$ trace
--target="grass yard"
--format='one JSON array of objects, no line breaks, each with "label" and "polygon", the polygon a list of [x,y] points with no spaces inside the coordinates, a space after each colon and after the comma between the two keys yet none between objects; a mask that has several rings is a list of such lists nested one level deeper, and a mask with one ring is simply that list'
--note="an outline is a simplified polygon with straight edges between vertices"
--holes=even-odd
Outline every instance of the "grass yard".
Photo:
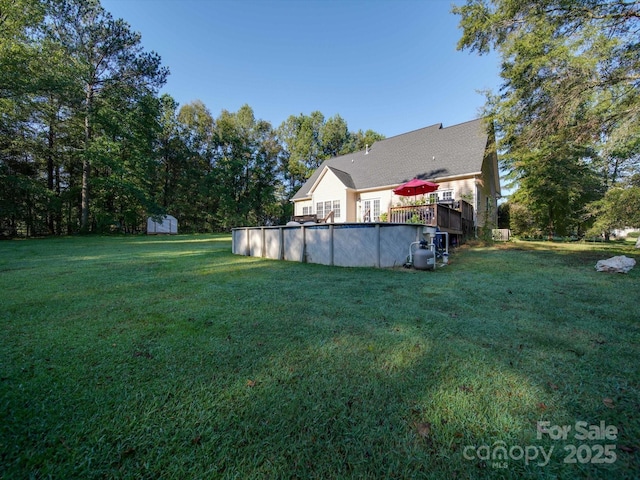
[{"label": "grass yard", "polygon": [[0,242],[0,479],[204,478],[434,478],[634,479],[640,476],[640,264],[627,275],[596,273],[596,260],[620,254],[640,257],[632,245],[520,243],[462,249],[451,257],[451,265],[434,272],[342,268],[232,256],[229,236],[177,236],[173,237],[90,237]]}]

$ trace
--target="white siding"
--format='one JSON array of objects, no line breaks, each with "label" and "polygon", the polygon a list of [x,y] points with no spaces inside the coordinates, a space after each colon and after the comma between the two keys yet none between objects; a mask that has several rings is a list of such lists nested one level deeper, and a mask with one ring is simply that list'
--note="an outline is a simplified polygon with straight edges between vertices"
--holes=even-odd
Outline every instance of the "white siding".
[{"label": "white siding", "polygon": [[306,200],[304,201],[298,201],[294,203],[294,215],[301,216],[299,215],[304,215],[303,210],[304,207],[309,207],[311,208],[311,212],[314,212],[313,205],[311,200]]},{"label": "white siding", "polygon": [[474,206],[474,210],[477,209],[476,188],[476,181],[475,177],[470,177],[468,178],[460,179],[449,181],[444,181],[439,183],[439,190],[443,190],[452,189],[454,199],[457,200],[463,199]]},{"label": "white siding", "polygon": [[364,216],[366,214],[365,205],[367,201],[373,202],[375,200],[380,200],[380,214],[384,213],[388,213],[389,209],[393,205],[392,201],[393,193],[392,189],[382,189],[384,190],[379,190],[363,192],[359,195],[360,200],[358,201],[356,210],[357,214],[357,221],[360,222],[365,221]]},{"label": "white siding", "polygon": [[[336,223],[365,221],[365,204],[368,200],[373,207],[373,201],[377,199],[380,203],[380,213],[388,213],[390,207],[400,205],[414,200],[414,197],[404,197],[393,194],[393,188],[388,188],[358,192],[348,189],[333,172],[327,169],[322,175],[312,193],[312,200],[295,201],[295,215],[303,215],[303,207],[311,207],[311,212],[317,214],[317,204],[328,202],[340,201],[341,218],[335,218]],[[439,181],[439,191],[452,190],[454,200],[463,199],[473,205],[478,224],[483,226],[486,215],[486,206],[487,198],[492,192],[488,192],[478,175],[451,180]],[[327,214],[323,209],[323,217]],[[489,201],[495,202],[495,197]],[[421,195],[415,198],[420,199]]]},{"label": "white siding", "polygon": [[[319,202],[323,202],[323,206],[327,202],[339,201],[341,214],[340,218],[334,218],[334,223],[343,223],[347,221],[348,214],[347,203],[347,188],[334,173],[327,169],[321,177],[315,189],[312,193],[312,203],[314,207],[313,213],[317,213],[316,206]],[[330,212],[324,211],[323,218]]]}]

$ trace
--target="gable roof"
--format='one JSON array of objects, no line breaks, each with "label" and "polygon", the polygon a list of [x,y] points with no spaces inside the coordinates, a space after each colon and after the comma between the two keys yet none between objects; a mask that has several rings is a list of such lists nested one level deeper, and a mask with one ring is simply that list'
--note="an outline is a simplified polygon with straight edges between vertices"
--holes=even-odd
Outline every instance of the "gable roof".
[{"label": "gable roof", "polygon": [[314,185],[327,166],[347,187],[360,190],[385,186],[399,185],[413,178],[436,180],[440,178],[480,173],[489,137],[482,119],[467,122],[444,128],[441,123],[376,142],[367,151],[361,151],[325,160],[294,196],[292,200],[308,198]]},{"label": "gable roof", "polygon": [[338,179],[347,187],[352,189],[356,188],[355,184],[350,174],[346,172],[330,166],[326,166],[330,171],[335,174]]}]

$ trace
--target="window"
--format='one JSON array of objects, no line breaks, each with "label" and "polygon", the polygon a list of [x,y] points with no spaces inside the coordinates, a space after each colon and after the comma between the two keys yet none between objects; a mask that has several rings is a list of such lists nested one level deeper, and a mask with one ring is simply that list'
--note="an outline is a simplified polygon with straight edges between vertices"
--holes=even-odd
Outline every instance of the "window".
[{"label": "window", "polygon": [[323,219],[333,211],[334,213],[334,220],[341,217],[340,200],[334,200],[330,201],[316,202],[316,212],[318,219]]},{"label": "window", "polygon": [[448,189],[446,190],[440,190],[436,192],[430,194],[429,203],[445,202],[449,203],[454,200],[454,189]]},{"label": "window", "polygon": [[374,199],[373,202],[373,209],[372,214],[373,218],[373,222],[377,222],[379,221],[380,213],[380,199]]},{"label": "window", "polygon": [[362,218],[363,222],[378,222],[380,215],[380,199],[373,199],[369,200],[363,200],[363,207]]},{"label": "window", "polygon": [[306,206],[302,208],[302,215],[311,215],[312,213],[312,207],[310,206]]}]

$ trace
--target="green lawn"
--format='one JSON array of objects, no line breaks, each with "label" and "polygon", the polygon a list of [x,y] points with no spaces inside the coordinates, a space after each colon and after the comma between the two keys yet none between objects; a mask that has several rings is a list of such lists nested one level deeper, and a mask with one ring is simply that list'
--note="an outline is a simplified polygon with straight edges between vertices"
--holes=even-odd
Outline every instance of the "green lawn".
[{"label": "green lawn", "polygon": [[[90,237],[0,242],[0,478],[164,478],[399,478],[585,478],[630,479],[640,477],[640,264],[627,275],[596,273],[595,261],[622,253],[640,259],[633,245],[519,243],[462,249],[451,256],[451,264],[434,272],[342,268],[232,256],[229,236],[177,236],[173,237]],[[602,424],[618,429],[613,439],[579,439],[580,427]],[[550,426],[571,427],[565,440],[539,432],[537,421]],[[507,459],[485,458],[505,446]],[[546,464],[540,452],[553,449]]]}]

